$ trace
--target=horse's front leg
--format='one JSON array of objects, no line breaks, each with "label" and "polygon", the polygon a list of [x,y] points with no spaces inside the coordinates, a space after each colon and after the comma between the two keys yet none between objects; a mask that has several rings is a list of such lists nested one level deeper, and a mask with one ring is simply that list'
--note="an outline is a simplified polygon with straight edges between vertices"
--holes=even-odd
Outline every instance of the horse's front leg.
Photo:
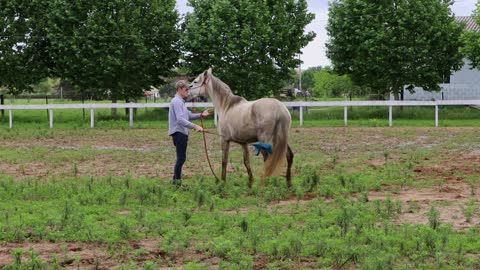
[{"label": "horse's front leg", "polygon": [[222,140],[221,146],[222,148],[222,172],[221,179],[224,181],[226,181],[226,176],[228,160],[228,155],[230,143],[229,141]]},{"label": "horse's front leg", "polygon": [[246,167],[249,178],[249,185],[248,183],[249,188],[251,188],[253,183],[253,176],[250,165],[249,156],[249,151],[247,145],[248,144],[242,144],[243,153],[244,163],[245,167]]}]

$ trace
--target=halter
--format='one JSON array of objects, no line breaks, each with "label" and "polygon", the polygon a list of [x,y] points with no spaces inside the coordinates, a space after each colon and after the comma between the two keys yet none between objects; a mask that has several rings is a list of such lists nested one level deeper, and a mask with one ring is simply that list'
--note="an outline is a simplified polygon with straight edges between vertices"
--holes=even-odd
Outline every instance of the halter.
[{"label": "halter", "polygon": [[190,89],[196,89],[201,87],[205,85],[205,80],[202,84],[196,87],[190,87]]}]

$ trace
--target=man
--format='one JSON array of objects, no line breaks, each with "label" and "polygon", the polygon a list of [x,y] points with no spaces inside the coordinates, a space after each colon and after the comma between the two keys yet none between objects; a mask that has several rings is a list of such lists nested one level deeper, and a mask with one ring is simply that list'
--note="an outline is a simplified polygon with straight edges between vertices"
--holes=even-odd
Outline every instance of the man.
[{"label": "man", "polygon": [[194,129],[199,132],[203,132],[203,128],[189,121],[202,117],[206,117],[211,115],[208,109],[201,113],[193,113],[188,110],[185,105],[185,100],[189,95],[190,88],[189,83],[185,80],[179,80],[176,84],[176,95],[172,100],[169,107],[169,136],[172,136],[174,144],[176,148],[176,162],[174,168],[173,184],[180,185],[181,181],[182,167],[186,160],[186,153],[189,133],[189,129]]}]

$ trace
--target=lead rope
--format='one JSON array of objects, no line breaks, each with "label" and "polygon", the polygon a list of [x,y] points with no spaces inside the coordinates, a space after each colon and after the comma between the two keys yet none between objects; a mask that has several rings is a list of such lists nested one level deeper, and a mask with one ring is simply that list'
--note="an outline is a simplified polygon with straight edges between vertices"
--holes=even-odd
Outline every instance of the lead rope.
[{"label": "lead rope", "polygon": [[209,157],[207,149],[206,138],[205,133],[206,133],[203,126],[203,116],[200,117],[201,123],[203,137],[204,145],[205,152],[210,169],[215,178],[217,183],[219,182],[219,179],[215,173],[212,167]]},{"label": "lead rope", "polygon": [[[201,115],[200,114],[200,119],[201,123],[202,131],[204,146],[205,153],[209,167],[216,180],[217,184],[219,181],[219,179],[215,173],[212,167],[208,153],[205,133],[210,133],[204,130],[203,120],[203,116]],[[192,100],[192,110],[194,110],[194,102],[196,101]]]}]

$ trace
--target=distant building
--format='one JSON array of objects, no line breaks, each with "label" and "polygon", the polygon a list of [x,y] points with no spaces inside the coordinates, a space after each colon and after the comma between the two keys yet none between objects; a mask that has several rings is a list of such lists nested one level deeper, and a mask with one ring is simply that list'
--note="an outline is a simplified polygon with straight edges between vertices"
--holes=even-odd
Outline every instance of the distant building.
[{"label": "distant building", "polygon": [[146,99],[155,100],[160,98],[159,89],[156,88],[152,86],[151,85],[150,90],[144,90],[144,95]]},{"label": "distant building", "polygon": [[[464,59],[464,64],[462,68],[451,75],[449,79],[447,79],[445,83],[438,85],[443,89],[439,92],[433,92],[425,91],[420,87],[415,87],[415,93],[411,94],[408,90],[404,90],[404,100],[461,100],[480,99],[480,70],[476,69],[471,69],[470,62],[468,59]],[[479,32],[480,28],[471,16],[458,16],[455,21],[465,23],[465,30]]]}]

